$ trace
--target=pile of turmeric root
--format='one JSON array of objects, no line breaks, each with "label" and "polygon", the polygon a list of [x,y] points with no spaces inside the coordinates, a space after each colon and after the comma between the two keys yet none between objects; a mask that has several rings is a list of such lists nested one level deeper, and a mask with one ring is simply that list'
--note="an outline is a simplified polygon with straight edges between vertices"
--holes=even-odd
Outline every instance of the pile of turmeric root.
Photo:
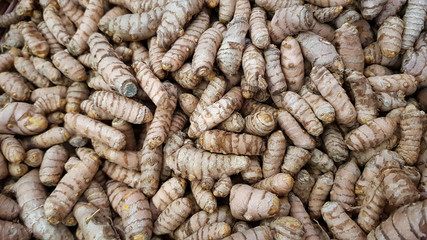
[{"label": "pile of turmeric root", "polygon": [[427,31],[427,1],[423,0],[60,0],[11,0],[11,10],[0,16],[0,26],[6,33],[0,43],[0,239],[110,239],[247,240],[290,239],[294,240],[427,239]]}]

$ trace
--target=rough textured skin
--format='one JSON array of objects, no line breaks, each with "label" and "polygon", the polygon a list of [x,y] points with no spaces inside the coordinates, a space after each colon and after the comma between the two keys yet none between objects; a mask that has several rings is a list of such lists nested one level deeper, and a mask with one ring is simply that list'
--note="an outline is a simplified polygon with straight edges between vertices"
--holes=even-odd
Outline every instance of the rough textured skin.
[{"label": "rough textured skin", "polygon": [[133,170],[138,170],[139,168],[139,160],[138,153],[135,151],[119,151],[112,149],[107,149],[104,154],[106,159],[111,162],[119,165],[125,168],[127,168]]},{"label": "rough textured skin", "polygon": [[284,8],[280,9],[276,11],[271,21],[271,28],[272,36],[271,34],[272,41],[276,43],[280,43],[286,36],[295,35],[300,32],[305,31],[311,30],[313,26],[314,20],[312,12],[306,7],[297,5]]},{"label": "rough textured skin", "polygon": [[142,179],[141,173],[137,171],[131,170],[127,168],[122,167],[116,164],[112,163],[108,161],[105,161],[103,165],[102,171],[107,175],[114,180],[121,182],[122,182],[133,188],[140,189],[142,189],[144,186]]},{"label": "rough textured skin", "polygon": [[22,176],[27,173],[29,169],[28,166],[22,163],[10,163],[8,166],[8,170],[9,174],[11,177],[15,177],[17,178]]},{"label": "rough textured skin", "polygon": [[[390,239],[395,239],[395,236],[400,236],[405,239],[412,240],[425,238],[426,236],[423,225],[420,225],[420,223],[425,221],[425,214],[427,201],[425,200],[414,203],[410,203],[399,208],[384,221],[380,225],[370,232],[367,239],[372,240],[389,238]],[[406,221],[402,221],[403,218]],[[408,229],[412,229],[409,232]]]},{"label": "rough textured skin", "polygon": [[360,227],[366,232],[370,232],[377,226],[378,226],[381,214],[384,210],[384,208],[387,204],[387,200],[383,194],[383,190],[382,179],[380,179],[380,174],[370,181],[366,192],[366,196],[362,199],[362,203],[358,217],[357,222]]},{"label": "rough textured skin", "polygon": [[397,145],[398,141],[398,137],[394,135],[388,139],[381,142],[378,146],[371,148],[369,148],[363,151],[352,151],[350,156],[353,158],[357,159],[357,161],[360,166],[364,166],[371,158],[372,157],[379,152],[380,152],[385,149],[389,150],[393,148]]},{"label": "rough textured skin", "polygon": [[245,36],[250,27],[247,19],[243,18],[234,18],[228,26],[227,30],[224,34],[224,37],[221,45],[218,50],[216,59],[219,67],[222,72],[227,76],[233,75],[237,73],[240,67],[242,59],[243,52],[245,45]]},{"label": "rough textured skin", "polygon": [[420,111],[412,104],[408,104],[403,112],[402,111],[400,124],[401,132],[401,138],[396,150],[397,153],[402,156],[405,161],[407,165],[412,165],[416,163],[420,150],[420,146],[422,134],[422,122],[421,118],[423,117],[424,113]]},{"label": "rough textured skin", "polygon": [[82,20],[84,13],[82,9],[75,3],[75,1],[62,0],[58,0],[57,2],[59,5],[61,9],[63,14],[67,17],[78,27],[79,27],[82,22]]},{"label": "rough textured skin", "polygon": [[242,90],[242,94],[244,98],[252,98],[259,90],[267,88],[267,84],[264,77],[265,69],[266,66],[264,58],[261,51],[257,47],[252,44],[248,44],[245,48],[243,53],[242,60],[242,66],[244,74],[244,79],[242,79],[241,86]]},{"label": "rough textured skin", "polygon": [[204,0],[188,0],[182,1],[178,0],[174,0],[167,3],[163,9],[164,13],[163,14],[160,25],[157,30],[158,42],[159,46],[165,49],[167,49],[178,37],[183,35],[184,33],[183,27],[191,18],[193,16],[200,12],[204,4]]},{"label": "rough textured skin", "polygon": [[338,203],[347,211],[351,210],[351,208],[356,202],[354,191],[354,187],[361,173],[355,161],[353,160],[341,166],[337,171],[335,177],[334,184],[330,193],[330,197],[331,201],[334,201]]},{"label": "rough textured skin", "polygon": [[99,121],[90,118],[84,115],[79,114],[75,113],[67,113],[64,118],[65,124],[79,135],[98,140],[106,144],[112,148],[117,149],[121,149],[126,145],[125,139],[125,135],[119,131]]},{"label": "rough textured skin", "polygon": [[126,145],[125,150],[131,151],[135,151],[136,149],[136,141],[134,132],[133,127],[132,123],[131,125],[130,123],[118,118],[116,118],[112,121],[111,126],[119,130],[126,135]]},{"label": "rough textured skin", "polygon": [[402,37],[402,49],[408,49],[413,46],[415,42],[422,30],[424,26],[423,26],[427,12],[427,3],[422,0],[408,0],[408,2],[405,13],[403,17],[403,22],[404,20],[405,25]]},{"label": "rough textured skin", "polygon": [[[140,152],[140,156],[139,161],[141,175],[142,191],[146,196],[153,196],[156,192],[158,188],[161,168],[162,168],[162,150],[161,146],[162,142],[159,143],[161,145],[150,147],[151,140],[155,139],[148,135],[150,133],[147,133],[147,138],[144,141],[143,146]],[[148,131],[152,131],[153,123]],[[156,145],[160,142],[156,141]]]},{"label": "rough textured skin", "polygon": [[218,180],[213,187],[212,191],[214,196],[217,197],[223,197],[223,198],[229,195],[230,192],[232,187],[232,182],[230,177],[223,177]]},{"label": "rough textured skin", "polygon": [[413,48],[409,48],[405,53],[403,56],[402,62],[402,66],[401,70],[405,73],[413,75],[418,81],[419,82],[419,86],[423,87],[427,86],[427,64],[425,64],[425,63],[427,59],[427,46],[424,46],[415,52]]},{"label": "rough textured skin", "polygon": [[63,111],[65,108],[66,103],[66,99],[62,98],[59,95],[55,94],[48,94],[37,98],[37,99],[34,103],[34,109],[39,112],[44,114],[48,114],[57,111]]},{"label": "rough textured skin", "polygon": [[383,66],[378,64],[373,64],[371,65],[366,67],[363,73],[366,77],[381,76],[388,75],[392,75],[393,73],[391,70],[386,67]]},{"label": "rough textured skin", "polygon": [[217,207],[217,203],[216,199],[211,190],[207,190],[203,188],[203,183],[200,181],[191,181],[191,190],[194,197],[196,201],[197,205],[199,205],[201,209],[209,213],[213,213],[216,209]]},{"label": "rough textured skin", "polygon": [[308,103],[298,94],[294,92],[289,91],[283,93],[281,97],[282,97],[282,107],[296,118],[307,131],[310,134],[314,136],[319,136],[323,131],[323,127],[321,123],[317,118],[310,107]]},{"label": "rough textured skin", "polygon": [[220,222],[224,222],[231,225],[234,221],[228,206],[219,206],[217,210],[212,213],[208,213],[205,211],[200,211],[194,214],[174,232],[174,237],[178,239],[184,239],[189,236],[196,232],[203,227],[215,223]]},{"label": "rough textured skin", "polygon": [[310,160],[309,159],[309,164],[312,168],[313,169],[319,170],[320,172],[325,173],[330,171],[335,172],[336,170],[336,168],[333,160],[329,158],[329,156],[316,148],[312,150],[312,156]]},{"label": "rough textured skin", "polygon": [[43,18],[49,30],[60,44],[64,46],[66,46],[72,37],[69,35],[65,26],[61,19],[60,14],[59,16],[58,9],[53,4],[49,4],[46,8],[44,8],[43,14]]},{"label": "rough textured skin", "polygon": [[232,233],[236,233],[243,232],[250,229],[250,227],[247,222],[243,221],[238,221],[233,225],[232,232]]},{"label": "rough textured skin", "polygon": [[[224,96],[215,102],[201,110],[199,112],[194,118],[190,119],[191,124],[188,133],[189,137],[198,137],[203,132],[212,128],[226,119],[231,116],[233,112],[241,107],[243,103],[243,98],[240,87],[234,87],[227,92]],[[201,98],[198,105],[199,105],[203,98]],[[192,116],[193,118],[194,111]]]},{"label": "rough textured skin", "polygon": [[18,101],[27,101],[30,96],[30,92],[31,92],[29,87],[25,82],[24,78],[19,74],[17,73],[7,72],[4,72],[0,73],[0,87],[10,96],[15,100]]},{"label": "rough textured skin", "polygon": [[[112,92],[102,91],[97,91],[90,96],[90,98],[94,103],[98,107],[104,110],[110,112],[114,116],[135,124],[140,124],[148,122],[152,120],[153,116],[150,110],[145,106],[133,100]],[[123,107],[126,106],[126,109]]]},{"label": "rough textured skin", "polygon": [[270,44],[270,39],[266,23],[266,13],[264,9],[259,7],[256,7],[252,9],[249,21],[250,27],[250,35],[252,42],[257,48],[264,49]]},{"label": "rough textured skin", "polygon": [[384,9],[385,5],[387,5],[387,0],[362,0],[360,4],[361,6],[361,13],[363,17],[367,20],[370,20],[374,18]]},{"label": "rough textured skin", "polygon": [[257,226],[259,227],[252,228],[242,232],[237,232],[225,238],[222,239],[224,240],[233,240],[252,239],[257,239],[272,240],[273,236],[269,227],[265,226]]},{"label": "rough textured skin", "polygon": [[6,28],[11,25],[14,24],[18,23],[20,21],[24,18],[23,16],[19,16],[16,11],[11,11],[13,12],[2,14],[0,17],[0,27],[2,28]]},{"label": "rough textured skin", "polygon": [[275,44],[270,44],[264,52],[264,56],[266,63],[266,80],[268,85],[268,89],[270,94],[279,94],[287,90],[287,85],[285,77],[281,67],[281,52]]},{"label": "rough textured skin", "polygon": [[86,113],[88,117],[98,120],[113,120],[115,117],[109,112],[105,111],[94,104],[92,100],[84,100],[80,105],[81,110]]},{"label": "rough textured skin", "polygon": [[192,70],[197,76],[204,77],[211,73],[215,62],[217,51],[221,44],[223,37],[223,32],[219,29],[215,27],[212,27],[202,33],[198,41],[194,51],[192,63]]},{"label": "rough textured skin", "polygon": [[289,146],[281,167],[281,171],[284,172],[288,173],[293,176],[295,176],[299,171],[309,160],[311,156],[311,154],[308,150],[298,147],[293,146]]},{"label": "rough textured skin", "polygon": [[68,52],[64,50],[65,51],[60,51],[56,53],[52,56],[52,62],[58,70],[59,70],[67,77],[74,81],[85,81],[87,78],[86,72],[84,66],[77,60],[71,56]]},{"label": "rough textured skin", "polygon": [[163,57],[162,60],[162,68],[167,71],[173,72],[178,70],[184,63],[193,53],[200,38],[203,32],[208,28],[209,22],[209,13],[202,11],[191,23],[186,29],[184,35],[177,39]]},{"label": "rough textured skin", "polygon": [[10,24],[9,30],[5,33],[4,37],[4,41],[0,46],[2,49],[6,49],[19,48],[23,47],[25,42],[23,37],[18,28],[17,24],[12,24],[11,26]]},{"label": "rough textured skin", "polygon": [[275,0],[255,0],[256,5],[257,5],[263,8],[269,12],[273,12],[280,9],[293,6],[294,5],[302,5],[303,3],[303,1],[299,0],[281,1]]},{"label": "rough textured skin", "polygon": [[6,196],[7,195],[0,194],[0,210],[1,210],[0,214],[0,218],[6,220],[12,220],[19,216],[20,210],[20,206],[12,199]]},{"label": "rough textured skin", "polygon": [[13,222],[0,220],[0,238],[6,240],[29,240],[31,237],[31,232],[24,226],[19,223],[15,223]]},{"label": "rough textured skin", "polygon": [[21,50],[20,50],[16,48],[12,48],[6,53],[1,54],[0,57],[0,71],[3,72],[7,71],[14,66],[14,60],[17,56],[18,57],[22,56]]},{"label": "rough textured skin", "polygon": [[115,53],[111,45],[108,41],[102,34],[98,33],[94,33],[89,37],[88,44],[90,48],[90,52],[94,58],[93,64],[95,69],[97,69],[104,79],[109,86],[117,90],[121,94],[127,97],[131,97],[135,95],[137,91],[136,82],[137,82],[135,78],[131,72],[129,67],[119,60],[117,53]]},{"label": "rough textured skin", "polygon": [[72,208],[86,189],[87,188],[98,169],[100,162],[99,156],[92,150],[88,148],[78,148],[77,153],[81,161],[68,171],[60,181],[53,192],[48,197],[44,206],[45,214],[49,222],[53,224],[58,224],[59,221],[63,220],[72,209]]},{"label": "rough textured skin", "polygon": [[277,116],[277,121],[280,126],[284,131],[287,136],[291,139],[294,145],[300,147],[308,149],[311,149],[315,147],[315,143],[314,140],[311,135],[308,134],[298,123],[292,116],[291,114],[286,111],[282,110],[280,110]]},{"label": "rough textured skin", "polygon": [[23,76],[31,82],[35,84],[38,88],[48,87],[50,84],[49,80],[45,77],[36,71],[36,70],[33,64],[29,59],[25,59],[24,57],[15,57],[14,62],[15,69]]},{"label": "rough textured skin", "polygon": [[179,131],[183,130],[188,121],[188,118],[183,112],[179,111],[175,111],[175,112],[172,116],[172,118],[169,130],[169,136],[178,131]]},{"label": "rough textured skin", "polygon": [[377,105],[374,92],[371,87],[368,81],[361,72],[353,71],[347,75],[346,81],[350,84],[351,91],[355,99],[355,107],[357,114],[357,119],[360,124],[364,124],[371,120],[375,119],[378,115]]},{"label": "rough textured skin", "polygon": [[15,102],[8,104],[0,110],[0,134],[10,134],[29,135],[33,135],[41,132],[47,128],[48,123],[46,118],[41,114],[35,111],[32,105],[27,103],[21,102]]},{"label": "rough textured skin", "polygon": [[356,26],[346,23],[339,28],[335,32],[335,43],[337,50],[341,57],[343,62],[346,69],[351,69],[356,71],[363,72],[364,66],[364,54]]},{"label": "rough textured skin", "polygon": [[310,0],[306,1],[308,2],[315,5],[322,7],[328,7],[339,6],[343,6],[343,7],[348,5],[352,3],[352,1],[350,0]]},{"label": "rough textured skin", "polygon": [[185,192],[186,182],[184,179],[178,177],[174,177],[169,179],[161,185],[159,189],[154,196],[150,199],[150,207],[153,217],[153,219],[157,219],[161,212],[171,203],[175,200],[183,196]]},{"label": "rough textured skin", "polygon": [[341,162],[346,160],[348,156],[348,152],[346,144],[344,143],[344,139],[337,125],[333,124],[328,124],[330,125],[325,126],[325,130],[322,135],[322,139],[324,143],[326,151],[329,157],[336,162]]},{"label": "rough textured skin", "polygon": [[229,176],[240,172],[249,166],[249,158],[245,156],[226,155],[210,153],[200,149],[195,148],[189,145],[185,145],[177,150],[172,158],[167,160],[167,165],[177,174],[192,181],[195,180],[201,180],[206,178],[219,179],[225,176]]},{"label": "rough textured skin", "polygon": [[117,17],[127,14],[129,11],[121,7],[115,6],[108,11],[100,18],[98,23],[98,27],[102,32],[107,33],[110,21],[111,21]]},{"label": "rough textured skin", "polygon": [[318,178],[310,194],[308,205],[308,208],[310,216],[311,217],[315,219],[319,219],[321,216],[321,209],[326,200],[333,185],[334,179],[334,177],[333,172],[328,172],[318,177]]},{"label": "rough textured skin", "polygon": [[328,7],[320,8],[314,5],[311,5],[310,8],[313,8],[313,15],[318,22],[321,23],[325,23],[330,22],[336,18],[343,10],[343,6]]},{"label": "rough textured skin", "polygon": [[223,96],[226,90],[226,81],[222,78],[218,77],[214,77],[208,84],[202,95],[200,97],[197,105],[190,118],[191,122],[198,117],[201,117],[200,114],[202,110],[203,110],[217,101]]},{"label": "rough textured skin", "polygon": [[345,140],[346,144],[350,150],[362,151],[378,146],[382,142],[392,137],[393,133],[396,128],[396,122],[389,118],[380,117],[373,120],[355,129],[346,135]]},{"label": "rough textured skin", "polygon": [[67,48],[72,55],[79,55],[83,53],[88,47],[87,41],[92,33],[97,32],[98,28],[98,23],[100,19],[104,13],[103,8],[103,0],[89,0],[86,9],[76,32],[67,45]]},{"label": "rough textured skin", "polygon": [[67,101],[66,108],[66,112],[80,112],[80,106],[81,102],[89,97],[89,90],[87,84],[83,82],[74,82],[68,87],[67,91],[67,95],[66,99]]},{"label": "rough textured skin", "polygon": [[275,194],[279,196],[286,196],[292,189],[294,182],[293,178],[288,174],[286,173],[279,173],[267,178],[266,178],[259,182],[253,185],[253,187],[263,190],[265,190]]},{"label": "rough textured skin", "polygon": [[112,218],[112,214],[110,208],[110,203],[108,199],[108,197],[101,184],[96,181],[95,182],[95,178],[90,184],[84,193],[84,197],[86,198],[88,202],[97,208],[100,209],[99,212],[106,217]]},{"label": "rough textured skin", "polygon": [[133,67],[136,72],[136,76],[140,86],[147,94],[156,106],[166,106],[169,100],[168,92],[166,91],[165,87],[161,82],[154,74],[150,69],[145,63],[140,61],[133,62]]},{"label": "rough textured skin", "polygon": [[312,66],[320,65],[326,67],[329,71],[340,74],[344,69],[344,64],[341,58],[332,44],[323,38],[316,34],[308,31],[298,34],[296,38],[300,45],[303,54],[306,59],[310,62]]},{"label": "rough textured skin", "polygon": [[46,57],[49,52],[49,45],[42,35],[37,29],[35,24],[34,23],[30,21],[31,22],[21,22],[18,26],[18,28],[23,36],[25,41],[25,43],[28,47],[31,53],[41,58],[42,58]]},{"label": "rough textured skin", "polygon": [[112,208],[119,214],[123,221],[125,228],[126,239],[137,240],[147,240],[151,238],[153,228],[152,217],[150,210],[148,201],[144,195],[139,190],[128,188],[125,184],[114,181],[109,181],[106,186],[107,194],[111,203]]},{"label": "rough textured skin", "polygon": [[246,116],[245,120],[246,126],[244,131],[249,134],[251,134],[259,136],[266,136],[272,132],[275,128],[275,126],[276,126],[274,117],[272,114],[265,111],[260,111],[253,114]]},{"label": "rough textured skin", "polygon": [[55,145],[48,149],[45,153],[40,168],[39,172],[40,180],[45,186],[56,186],[59,181],[60,181],[62,174],[64,170],[64,166],[68,158],[68,151],[63,146],[59,145]]},{"label": "rough textured skin", "polygon": [[53,94],[58,95],[62,98],[65,98],[66,96],[67,91],[67,87],[63,86],[54,86],[56,87],[42,88],[38,88],[34,90],[31,92],[30,101],[33,102],[34,102],[39,98],[46,95]]},{"label": "rough textured skin", "polygon": [[[27,151],[25,161],[24,159],[24,163],[30,167],[38,167],[40,166],[43,159],[44,152],[42,150],[38,149],[31,149]],[[1,180],[1,176],[0,178]]]},{"label": "rough textured skin", "polygon": [[[304,231],[303,226],[301,222],[295,218],[286,216],[282,217],[279,217],[273,220],[268,220],[263,223],[266,226],[262,226],[264,227],[268,226],[269,227],[272,234],[274,234],[274,239],[290,239],[301,240],[305,239],[304,236]],[[265,237],[265,239],[270,239],[269,237]]]},{"label": "rough textured skin", "polygon": [[344,89],[340,85],[339,83],[329,71],[325,67],[317,65],[313,68],[311,72],[310,76],[322,96],[334,107],[335,111],[336,121],[341,124],[348,125],[353,124],[356,120],[357,115],[356,111]]},{"label": "rough textured skin", "polygon": [[280,208],[279,200],[277,196],[271,193],[264,190],[256,189],[248,185],[242,184],[236,184],[231,188],[230,199],[230,206],[231,212],[234,218],[249,221],[255,221],[260,220],[271,217],[279,212],[279,206]]},{"label": "rough textured skin", "polygon": [[397,69],[400,67],[401,63],[401,59],[399,56],[395,58],[388,58],[383,55],[382,54],[381,49],[378,42],[374,42],[364,48],[365,62],[365,64],[379,64],[383,66]]},{"label": "rough textured skin", "polygon": [[198,76],[193,72],[192,68],[191,63],[185,63],[182,67],[175,72],[172,73],[172,76],[178,84],[179,84],[183,87],[189,89],[194,89],[199,85],[202,80],[202,78]]},{"label": "rough textured skin", "polygon": [[131,12],[136,13],[146,12],[149,11],[154,8],[159,7],[164,7],[167,3],[167,1],[163,0],[147,0],[149,1],[141,0],[132,1],[126,0],[109,0],[109,2],[115,5],[123,6],[124,7],[130,10]]},{"label": "rough textured skin", "polygon": [[49,223],[45,216],[43,208],[47,196],[47,192],[39,179],[39,173],[37,169],[35,169],[22,176],[13,187],[16,192],[17,201],[21,209],[20,216],[25,226],[32,231],[33,236],[40,239],[70,239],[70,240],[74,239],[70,231],[63,224],[53,225]]},{"label": "rough textured skin", "polygon": [[169,82],[165,82],[163,85],[166,90],[167,88],[168,97],[169,97],[167,105],[158,107],[156,108],[153,119],[147,132],[146,138],[145,140],[151,149],[155,148],[159,146],[166,141],[168,135],[173,113],[177,105],[177,87]]},{"label": "rough textured skin", "polygon": [[392,16],[387,18],[381,26],[378,31],[377,40],[379,44],[382,53],[385,57],[392,58],[398,56],[401,49],[402,39],[402,35],[404,27],[404,21],[399,18],[400,17]]},{"label": "rough textured skin", "polygon": [[285,155],[286,147],[287,143],[284,135],[282,131],[279,130],[274,132],[269,136],[266,149],[263,154],[262,163],[263,177],[266,178],[270,177],[280,172],[280,167],[282,163],[283,159]]},{"label": "rough textured skin", "polygon": [[220,1],[219,6],[219,20],[221,23],[225,23],[229,22],[232,18],[235,10],[236,2],[238,0],[231,0],[229,1]]},{"label": "rough textured skin", "polygon": [[73,213],[76,219],[85,239],[106,239],[111,240],[120,239],[118,235],[113,228],[113,227],[109,221],[111,220],[105,216],[100,214],[96,214],[96,212],[99,209],[94,205],[90,203],[78,202],[74,208]]},{"label": "rough textured skin", "polygon": [[191,200],[187,198],[179,198],[171,203],[160,215],[154,223],[153,233],[159,235],[171,233],[180,225],[184,223],[185,219],[190,215],[191,211]]},{"label": "rough textured skin", "polygon": [[246,155],[250,156],[255,155],[261,155],[265,148],[265,144],[262,138],[253,135],[247,134],[240,134],[228,132],[221,130],[210,130],[202,133],[196,143],[203,148],[211,152],[226,154]]},{"label": "rough textured skin", "polygon": [[50,80],[52,83],[60,85],[61,81],[61,72],[57,69],[55,67],[51,62],[44,59],[32,56],[31,58],[30,58],[36,70],[41,74]]},{"label": "rough textured skin", "polygon": [[383,192],[390,206],[399,207],[408,203],[417,201],[421,197],[416,187],[405,172],[403,170],[396,168],[386,168],[381,171],[381,177],[383,180]]},{"label": "rough textured skin", "polygon": [[246,169],[241,172],[241,174],[243,181],[251,184],[255,183],[261,180],[262,178],[262,171],[259,160],[257,156],[252,156],[251,158],[250,156],[250,161],[249,165]]},{"label": "rough textured skin", "polygon": [[318,240],[319,238],[311,220],[310,217],[306,211],[303,204],[299,198],[293,194],[291,194],[293,193],[289,194],[289,201],[291,206],[290,211],[290,215],[296,219],[301,223],[305,233],[303,239],[312,240]]},{"label": "rough textured skin", "polygon": [[357,239],[359,240],[366,239],[366,235],[360,227],[346,214],[344,210],[339,203],[335,202],[328,202],[323,205],[321,211],[322,215],[329,228],[337,239]]},{"label": "rough textured skin", "polygon": [[335,119],[335,111],[331,104],[325,100],[322,96],[316,94],[310,91],[307,86],[303,86],[300,91],[299,93],[301,96],[310,106],[317,118],[322,121],[324,125],[328,124],[334,121]]},{"label": "rough textured skin", "polygon": [[409,95],[413,94],[416,90],[417,86],[417,81],[414,76],[407,74],[393,74],[395,75],[383,76],[379,76],[369,77],[368,79],[374,91],[383,92],[389,92],[393,91],[395,92],[399,90],[404,91],[405,95]]},{"label": "rough textured skin", "polygon": [[231,228],[230,225],[224,222],[216,222],[218,223],[213,223],[205,226],[201,228],[191,235],[184,239],[189,240],[196,240],[209,239],[216,240],[223,239],[227,239],[227,236],[229,236],[231,232]]},{"label": "rough textured skin", "polygon": [[162,79],[166,77],[167,72],[163,69],[162,64],[162,60],[167,50],[162,48],[158,46],[157,36],[154,36],[148,40],[148,46],[149,62],[148,64],[155,75],[160,79]]},{"label": "rough textured skin", "polygon": [[400,91],[387,93],[388,92],[378,92],[375,94],[376,96],[378,106],[381,111],[385,111],[386,112],[396,109],[404,107],[407,105],[407,101],[405,99],[405,94],[400,90],[398,90]]},{"label": "rough textured skin", "polygon": [[198,103],[198,98],[192,94],[190,93],[184,93],[179,95],[179,105],[184,113],[188,116],[191,116],[192,113],[196,107]]}]

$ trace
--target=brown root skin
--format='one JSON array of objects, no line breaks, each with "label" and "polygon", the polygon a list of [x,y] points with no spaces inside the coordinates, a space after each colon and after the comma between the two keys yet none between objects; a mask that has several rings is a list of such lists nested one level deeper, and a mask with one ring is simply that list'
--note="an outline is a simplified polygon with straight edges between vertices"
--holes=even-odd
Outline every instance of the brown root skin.
[{"label": "brown root skin", "polygon": [[249,221],[255,221],[271,217],[279,212],[279,199],[273,194],[264,190],[256,189],[248,185],[242,184],[237,184],[232,187],[230,195],[230,208],[234,218]]}]

